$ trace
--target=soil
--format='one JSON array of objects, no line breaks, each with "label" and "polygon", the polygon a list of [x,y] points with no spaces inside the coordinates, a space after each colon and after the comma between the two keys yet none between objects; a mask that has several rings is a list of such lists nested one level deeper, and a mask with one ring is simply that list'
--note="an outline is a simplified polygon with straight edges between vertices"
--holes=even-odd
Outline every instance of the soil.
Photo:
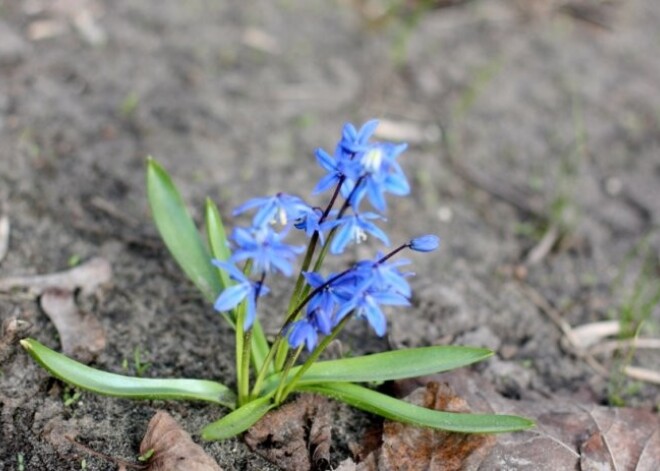
[{"label": "soil", "polygon": [[[394,242],[431,231],[442,236],[442,251],[432,256],[414,256],[414,307],[391,312],[387,338],[379,339],[356,322],[342,340],[356,354],[409,346],[452,343],[491,347],[499,354],[477,367],[505,395],[524,398],[531,393],[609,404],[619,403],[652,409],[658,405],[658,386],[625,380],[611,359],[600,358],[614,373],[605,378],[563,345],[561,332],[529,293],[533,289],[573,326],[619,317],[630,304],[637,280],[650,285],[657,278],[660,249],[660,59],[660,4],[654,0],[619,2],[486,1],[450,2],[447,8],[423,8],[413,1],[385,18],[378,17],[378,6],[389,2],[261,1],[251,2],[88,0],[0,2],[0,211],[11,219],[9,251],[0,266],[0,276],[49,273],[66,269],[72,259],[108,258],[114,269],[113,285],[78,303],[99,317],[107,335],[107,347],[93,365],[119,373],[138,348],[150,365],[145,376],[215,378],[233,386],[233,333],[187,281],[159,241],[147,207],[144,180],[145,157],[152,154],[170,171],[198,222],[206,195],[217,201],[231,228],[231,209],[250,197],[288,191],[307,196],[322,173],[313,159],[314,147],[333,148],[345,120],[360,123],[375,116],[388,121],[380,134],[392,138],[403,132],[411,147],[401,161],[414,187],[410,198],[391,200],[386,228]],[[100,453],[133,461],[154,410],[167,409],[191,434],[226,411],[202,404],[135,402],[86,394],[65,406],[64,389],[17,347],[0,366],[0,470],[19,469],[19,459],[28,470],[80,470],[117,469],[114,463],[86,453],[61,437],[67,434]],[[31,296],[6,292],[0,296],[0,320],[17,316],[32,323],[31,335],[52,348],[60,349],[56,330]],[[225,470],[277,469],[249,450],[240,439],[202,445]],[[360,440],[373,417],[341,407],[334,432],[333,466],[350,455],[349,444]],[[524,263],[552,224],[563,234],[536,263]],[[284,295],[272,297],[263,315],[266,328],[273,332]],[[658,366],[658,357],[640,349],[630,362],[637,366]],[[660,311],[656,306],[642,330],[643,336],[657,336]],[[371,256],[377,244],[361,245],[346,258]],[[640,278],[640,267],[648,258],[652,270]],[[644,243],[649,251],[633,253]]]}]

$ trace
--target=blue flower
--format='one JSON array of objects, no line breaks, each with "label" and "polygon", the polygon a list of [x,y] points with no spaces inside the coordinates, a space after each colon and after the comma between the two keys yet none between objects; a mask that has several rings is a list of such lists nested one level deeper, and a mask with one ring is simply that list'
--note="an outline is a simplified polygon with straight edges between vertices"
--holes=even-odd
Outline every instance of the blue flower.
[{"label": "blue flower", "polygon": [[298,218],[294,224],[294,227],[300,230],[303,230],[308,238],[311,238],[315,232],[318,232],[321,243],[322,245],[324,242],[324,232],[321,226],[321,219],[323,216],[323,211],[319,208],[310,208],[310,211],[308,211]]},{"label": "blue flower", "polygon": [[387,305],[406,306],[410,305],[408,299],[399,293],[386,291],[378,291],[371,289],[367,289],[358,293],[348,302],[343,305],[338,311],[336,315],[336,322],[338,322],[353,311],[355,311],[355,317],[367,319],[366,320],[378,336],[383,336],[386,331],[386,319],[379,305]]},{"label": "blue flower", "polygon": [[342,138],[339,144],[344,152],[351,154],[355,154],[360,152],[364,152],[369,146],[368,140],[370,139],[378,126],[379,121],[374,119],[365,123],[358,132],[353,124],[347,123],[343,126],[342,133]]},{"label": "blue flower", "polygon": [[263,226],[249,229],[241,228],[235,228],[231,234],[236,247],[230,261],[235,262],[251,259],[253,264],[252,273],[269,273],[277,270],[287,276],[291,275],[293,271],[292,264],[298,254],[305,249],[300,246],[294,246],[286,244],[281,241],[285,234],[278,234],[269,226]]},{"label": "blue flower", "polygon": [[389,241],[387,235],[373,223],[369,222],[369,219],[376,219],[374,218],[385,219],[383,217],[374,213],[363,213],[345,216],[322,224],[325,228],[340,227],[331,243],[330,248],[331,253],[336,254],[342,253],[347,245],[352,242],[359,243],[367,239],[368,233],[382,241],[385,245],[389,245]]},{"label": "blue flower", "polygon": [[311,298],[308,302],[307,307],[307,314],[317,316],[317,325],[324,334],[328,334],[333,325],[332,319],[336,307],[351,298],[352,294],[352,287],[347,287],[343,284],[347,275],[341,276],[336,280],[328,283],[328,280],[332,280],[338,276],[335,274],[330,274],[325,280],[320,274],[313,272],[304,272],[303,274],[307,282],[313,291],[319,290]]},{"label": "blue flower", "polygon": [[250,199],[245,203],[234,210],[233,215],[235,216],[252,209],[258,208],[253,220],[254,227],[260,227],[271,223],[278,222],[285,227],[290,221],[294,221],[300,217],[311,209],[302,199],[296,196],[281,192],[271,197],[262,197]]},{"label": "blue flower", "polygon": [[232,280],[238,282],[235,285],[228,287],[221,292],[214,304],[214,308],[221,312],[226,312],[233,309],[244,300],[246,300],[246,315],[243,329],[248,330],[252,325],[256,315],[256,295],[262,296],[267,294],[270,290],[267,286],[261,283],[253,281],[246,277],[244,273],[235,267],[233,264],[213,259],[212,262],[215,266],[227,272]]},{"label": "blue flower", "polygon": [[439,238],[435,235],[430,234],[415,238],[410,241],[408,245],[412,250],[422,252],[429,252],[433,251],[437,249],[440,243]]},{"label": "blue flower", "polygon": [[407,148],[407,144],[375,143],[360,156],[360,164],[362,169],[359,189],[354,192],[350,202],[353,208],[357,209],[362,198],[366,195],[373,207],[384,213],[387,207],[384,193],[390,193],[400,196],[409,195],[410,187],[403,171],[396,159]]},{"label": "blue flower", "polygon": [[368,260],[358,262],[355,266],[354,270],[363,280],[361,284],[362,287],[370,287],[380,291],[388,291],[396,293],[408,298],[413,293],[405,277],[413,275],[411,273],[402,273],[398,267],[411,263],[406,259],[401,259],[391,262],[378,262],[384,256],[379,251],[374,261]]},{"label": "blue flower", "polygon": [[313,194],[318,194],[336,186],[339,182],[343,182],[341,190],[344,197],[347,197],[359,175],[360,167],[359,162],[352,159],[344,153],[341,145],[337,145],[334,156],[329,155],[324,149],[317,149],[315,153],[317,161],[322,168],[328,172],[317,184],[313,190]]},{"label": "blue flower", "polygon": [[318,338],[318,334],[316,328],[313,323],[306,319],[302,319],[292,324],[288,332],[288,342],[291,347],[296,348],[305,343],[307,350],[311,352],[317,344]]}]

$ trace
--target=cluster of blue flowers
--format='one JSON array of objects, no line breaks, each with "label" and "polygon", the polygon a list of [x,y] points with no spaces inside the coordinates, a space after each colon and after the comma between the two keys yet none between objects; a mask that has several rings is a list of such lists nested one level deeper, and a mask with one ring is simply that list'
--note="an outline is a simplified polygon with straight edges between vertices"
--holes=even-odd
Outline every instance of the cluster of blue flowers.
[{"label": "cluster of blue flowers", "polygon": [[[246,300],[245,331],[251,327],[255,319],[257,299],[270,291],[264,283],[266,275],[279,272],[287,277],[293,274],[293,262],[306,248],[285,243],[284,238],[294,228],[303,231],[310,240],[307,250],[312,256],[319,241],[322,250],[317,261],[321,261],[327,249],[333,254],[341,254],[350,244],[359,243],[372,236],[389,246],[389,240],[385,232],[375,224],[374,220],[383,220],[386,208],[386,193],[402,196],[410,193],[410,187],[397,159],[408,145],[371,141],[379,122],[371,119],[358,130],[351,124],[346,124],[333,156],[321,149],[316,150],[317,161],[327,173],[316,185],[314,194],[334,190],[331,200],[325,208],[311,206],[299,197],[284,193],[249,200],[234,211],[234,216],[254,210],[251,227],[234,229],[231,235],[233,254],[228,262],[214,260],[214,264],[227,272],[235,284],[223,291],[215,302],[215,310],[230,311]],[[308,271],[309,266],[303,266],[306,295],[299,300],[282,331],[292,347],[306,346],[311,352],[317,344],[319,335],[328,335],[349,315],[366,319],[377,335],[382,336],[386,330],[386,320],[381,309],[383,305],[408,306],[411,292],[407,279],[410,273],[401,272],[400,267],[410,263],[406,260],[389,261],[392,256],[406,248],[423,252],[435,250],[440,242],[435,235],[427,235],[410,240],[388,254],[377,253],[376,259],[361,261],[345,271],[324,276],[316,270]],[[360,210],[366,199],[377,212]],[[340,194],[344,201],[338,209],[334,208]],[[246,262],[243,271],[235,267],[238,262]]]}]

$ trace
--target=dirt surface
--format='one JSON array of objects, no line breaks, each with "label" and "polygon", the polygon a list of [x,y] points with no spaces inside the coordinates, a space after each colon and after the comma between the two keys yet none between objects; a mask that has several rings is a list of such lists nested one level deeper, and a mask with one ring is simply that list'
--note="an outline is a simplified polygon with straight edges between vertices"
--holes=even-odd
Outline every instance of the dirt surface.
[{"label": "dirt surface", "polygon": [[[443,238],[442,252],[433,256],[415,256],[414,308],[391,313],[387,339],[377,339],[357,322],[342,341],[358,354],[397,347],[455,343],[492,347],[499,354],[477,368],[509,397],[526,397],[529,391],[604,404],[619,402],[652,410],[658,403],[658,387],[623,379],[614,360],[598,357],[612,374],[604,377],[562,344],[562,333],[538,304],[545,299],[571,326],[620,317],[638,284],[657,280],[660,248],[660,59],[660,6],[656,0],[608,1],[471,1],[444,8],[415,10],[414,6],[382,19],[375,7],[388,2],[264,1],[249,2],[36,0],[17,2],[4,0],[0,6],[0,212],[10,217],[11,231],[7,255],[0,263],[0,276],[48,273],[65,269],[73,259],[108,258],[114,271],[113,284],[77,302],[83,309],[97,314],[107,334],[107,347],[93,364],[120,373],[125,358],[132,374],[135,349],[151,364],[145,376],[215,378],[233,386],[233,335],[180,272],[159,241],[147,209],[144,180],[145,156],[152,154],[172,173],[198,221],[207,194],[217,200],[231,227],[230,209],[249,197],[285,190],[306,196],[322,173],[313,160],[314,147],[333,148],[343,121],[361,122],[373,116],[389,120],[379,131],[384,139],[402,135],[412,146],[401,162],[413,184],[413,197],[392,201],[387,228],[394,241],[433,231]],[[148,423],[156,408],[167,409],[191,434],[226,411],[201,404],[132,402],[87,394],[65,406],[63,384],[53,379],[17,348],[0,365],[0,470],[19,469],[19,459],[27,470],[75,470],[116,469],[116,465],[74,447],[62,437],[69,434],[88,447],[113,457],[134,460]],[[61,349],[55,328],[29,294],[13,292],[0,294],[0,320],[16,316],[32,323],[31,335],[54,349]],[[274,468],[236,439],[203,445],[225,470],[265,470]],[[335,425],[332,464],[350,456],[349,443],[359,441],[371,417],[342,406]],[[652,350],[640,350],[627,362],[649,368],[660,363]],[[264,314],[264,324],[273,330],[282,299],[274,296]],[[641,335],[657,338],[660,313],[656,306]],[[545,253],[539,243],[552,225],[560,235]],[[370,256],[378,246],[363,245],[346,258]],[[650,248],[646,256],[630,254],[644,240]],[[652,265],[648,275],[638,276],[645,259]]]}]

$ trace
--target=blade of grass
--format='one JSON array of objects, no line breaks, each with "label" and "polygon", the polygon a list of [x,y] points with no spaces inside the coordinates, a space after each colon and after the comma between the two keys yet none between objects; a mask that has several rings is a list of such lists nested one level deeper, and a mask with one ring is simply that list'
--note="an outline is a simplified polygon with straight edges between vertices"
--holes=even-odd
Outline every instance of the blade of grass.
[{"label": "blade of grass", "polygon": [[250,402],[218,420],[205,426],[202,430],[201,436],[204,441],[221,440],[230,438],[243,432],[249,428],[274,407],[269,395]]},{"label": "blade of grass", "polygon": [[[339,382],[377,382],[422,376],[447,371],[468,365],[489,358],[493,353],[488,349],[457,346],[432,346],[426,347],[393,351],[352,358],[317,362],[313,363],[298,381],[302,385],[316,383]],[[265,390],[270,391],[277,387],[281,374],[269,376],[265,383]],[[292,369],[289,376],[295,377],[301,366]]]},{"label": "blade of grass", "polygon": [[321,384],[297,385],[296,389],[300,391],[314,392],[334,398],[355,407],[381,416],[396,421],[453,432],[466,433],[497,433],[517,431],[527,429],[535,425],[533,421],[522,417],[503,415],[456,413],[439,411],[417,406],[352,383],[329,383]]},{"label": "blade of grass", "polygon": [[[204,245],[195,225],[169,175],[153,158],[149,157],[147,165],[147,190],[149,202],[154,221],[163,240],[172,255],[188,277],[209,301],[214,301],[223,288],[218,275],[211,262],[211,256]],[[233,323],[229,316],[225,316],[229,321]]]},{"label": "blade of grass", "polygon": [[30,338],[19,341],[24,349],[43,367],[55,377],[79,388],[104,395],[133,399],[166,400],[197,400],[215,403],[234,409],[236,400],[235,394],[228,388],[220,383],[207,380],[185,379],[159,379],[130,377],[102,371],[89,367],[52,350],[35,340]]}]

